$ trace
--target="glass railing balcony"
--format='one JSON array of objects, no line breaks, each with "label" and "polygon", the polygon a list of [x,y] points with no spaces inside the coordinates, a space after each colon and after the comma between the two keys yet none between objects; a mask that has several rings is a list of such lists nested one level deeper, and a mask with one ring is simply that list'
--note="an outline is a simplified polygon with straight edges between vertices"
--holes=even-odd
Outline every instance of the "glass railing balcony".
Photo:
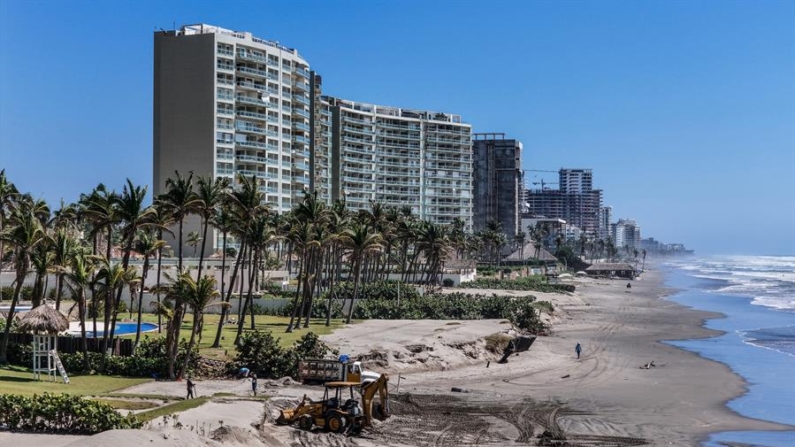
[{"label": "glass railing balcony", "polygon": [[237,87],[242,88],[258,91],[265,91],[268,87],[264,84],[259,84],[251,82],[239,81],[238,80]]},{"label": "glass railing balcony", "polygon": [[368,120],[360,119],[356,118],[346,115],[342,115],[343,120],[347,122],[366,125],[372,125],[372,122]]},{"label": "glass railing balcony", "polygon": [[278,61],[271,59],[267,59],[267,65],[274,67],[279,67],[279,65]]},{"label": "glass railing balcony", "polygon": [[251,141],[239,141],[235,142],[235,144],[240,146],[247,147],[251,147],[260,149],[264,149],[268,148],[266,143]]},{"label": "glass railing balcony", "polygon": [[295,168],[303,170],[309,170],[309,165],[306,163],[302,163],[298,162],[300,163],[295,163],[294,166]]},{"label": "glass railing balcony", "polygon": [[259,70],[252,68],[243,66],[239,66],[238,68],[237,66],[237,71],[260,77],[264,77],[262,78],[268,77],[268,72],[266,71]]},{"label": "glass railing balcony", "polygon": [[217,78],[216,81],[218,84],[227,85],[235,85],[235,84],[233,80],[221,77],[219,78]]},{"label": "glass railing balcony", "polygon": [[301,130],[305,132],[309,132],[311,127],[306,124],[301,122],[297,122],[294,126],[296,129]]},{"label": "glass railing balcony", "polygon": [[254,175],[255,176],[261,176],[265,173],[264,172],[258,171],[241,169],[237,169],[236,172],[238,174],[250,177],[250,176]]},{"label": "glass railing balcony", "polygon": [[309,144],[309,139],[305,137],[301,136],[293,136],[292,141],[298,143]]},{"label": "glass railing balcony", "polygon": [[309,78],[309,72],[305,69],[299,67],[295,67],[294,72],[295,73],[301,76]]},{"label": "glass railing balcony", "polygon": [[221,139],[216,139],[216,143],[218,144],[231,145],[235,144],[233,140]]},{"label": "glass railing balcony", "polygon": [[233,115],[234,113],[235,112],[231,109],[225,108],[217,108],[217,114],[226,115]]},{"label": "glass railing balcony", "polygon": [[234,101],[235,97],[233,95],[229,94],[217,94],[217,99],[221,100],[230,101]]},{"label": "glass railing balcony", "polygon": [[216,174],[219,175],[234,175],[235,173],[236,172],[232,169],[216,168]]},{"label": "glass railing balcony", "polygon": [[217,48],[217,54],[222,55],[230,56],[234,56],[234,52],[230,49],[221,48]]},{"label": "glass railing balcony", "polygon": [[267,63],[267,56],[263,55],[259,55],[251,52],[245,51],[238,51],[237,57],[242,59],[249,60],[262,63]]},{"label": "glass railing balcony", "polygon": [[269,152],[279,152],[279,146],[275,144],[271,144],[270,143],[266,144],[266,150]]},{"label": "glass railing balcony", "polygon": [[309,118],[309,114],[308,111],[305,110],[300,108],[293,108],[292,110],[292,114],[294,115],[301,116],[307,118]]},{"label": "glass railing balcony", "polygon": [[371,149],[367,148],[359,148],[351,146],[343,146],[343,150],[347,152],[366,155],[373,155],[374,153],[375,152]]},{"label": "glass railing balcony", "polygon": [[297,101],[306,105],[309,105],[310,102],[309,99],[302,95],[297,95],[293,94],[292,97],[293,101]]},{"label": "glass railing balcony", "polygon": [[245,161],[261,163],[267,163],[268,161],[267,159],[263,157],[259,157],[248,155],[236,155],[236,159],[241,161]]},{"label": "glass railing balcony", "polygon": [[367,135],[373,135],[376,133],[370,129],[364,128],[359,128],[351,126],[344,126],[343,128],[345,131],[362,134]]},{"label": "glass railing balcony", "polygon": [[217,153],[216,155],[216,159],[221,160],[234,160],[235,156],[232,154],[221,153]]},{"label": "glass railing balcony", "polygon": [[309,92],[310,90],[310,84],[306,82],[299,81],[295,81],[292,85],[296,88]]},{"label": "glass railing balcony", "polygon": [[[347,162],[364,164],[368,165],[372,165],[373,163],[372,157],[363,158],[359,157],[355,157],[348,155],[344,155],[343,154],[342,159]],[[372,153],[368,152],[367,155],[372,155]]]},{"label": "glass railing balcony", "polygon": [[292,178],[292,182],[295,183],[309,183],[309,177],[307,176],[295,176]]},{"label": "glass railing balcony", "polygon": [[233,72],[235,69],[236,68],[232,65],[222,64],[217,64],[217,69],[220,70],[228,71]]},{"label": "glass railing balcony", "polygon": [[347,165],[342,169],[346,172],[358,173],[367,174],[371,174],[374,172],[373,169],[361,168],[357,168]]},{"label": "glass railing balcony", "polygon": [[266,76],[268,80],[269,79],[272,80],[277,81],[279,80],[279,76],[276,74],[268,72]]},{"label": "glass railing balcony", "polygon": [[263,121],[269,121],[273,122],[273,117],[268,115],[259,113],[242,110],[239,110],[235,113],[239,116],[255,119]]},{"label": "glass railing balcony", "polygon": [[217,123],[217,129],[222,130],[232,130],[235,128],[231,124]]},{"label": "glass railing balcony", "polygon": [[239,102],[243,103],[248,104],[256,105],[262,107],[272,107],[272,104],[259,98],[246,96],[242,95],[238,95],[235,99]]},{"label": "glass railing balcony", "polygon": [[419,150],[421,145],[414,143],[416,144],[411,144],[401,143],[394,141],[378,139],[377,143],[379,146],[388,147],[392,147],[406,149],[412,149]]}]

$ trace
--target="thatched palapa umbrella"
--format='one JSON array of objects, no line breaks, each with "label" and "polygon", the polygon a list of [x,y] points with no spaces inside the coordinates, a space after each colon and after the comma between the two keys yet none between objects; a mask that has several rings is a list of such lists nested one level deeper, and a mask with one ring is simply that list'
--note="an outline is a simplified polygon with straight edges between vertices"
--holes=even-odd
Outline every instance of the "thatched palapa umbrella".
[{"label": "thatched palapa umbrella", "polygon": [[[41,373],[46,373],[51,380],[55,380],[55,375],[60,362],[57,352],[57,334],[69,329],[69,320],[59,312],[45,303],[28,312],[18,323],[18,331],[33,333],[33,371],[34,379],[41,379]],[[68,378],[65,373],[61,372],[64,382],[68,384]]]}]

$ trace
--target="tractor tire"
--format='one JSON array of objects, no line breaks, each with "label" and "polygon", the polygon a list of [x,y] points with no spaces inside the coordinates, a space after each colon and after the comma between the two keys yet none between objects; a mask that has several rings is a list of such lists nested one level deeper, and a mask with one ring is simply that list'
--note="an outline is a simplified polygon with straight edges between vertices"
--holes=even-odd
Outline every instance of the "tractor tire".
[{"label": "tractor tire", "polygon": [[314,422],[311,416],[307,415],[305,415],[298,419],[298,425],[300,429],[308,431],[312,429]]},{"label": "tractor tire", "polygon": [[336,433],[342,433],[345,429],[345,421],[340,415],[336,414],[332,414],[327,416],[326,421],[326,429],[331,432]]}]

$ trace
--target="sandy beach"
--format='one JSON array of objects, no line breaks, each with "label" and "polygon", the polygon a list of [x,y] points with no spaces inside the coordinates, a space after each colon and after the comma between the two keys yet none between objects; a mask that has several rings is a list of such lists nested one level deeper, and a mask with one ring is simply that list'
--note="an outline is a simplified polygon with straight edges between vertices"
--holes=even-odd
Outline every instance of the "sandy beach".
[{"label": "sandy beach", "polygon": [[[511,333],[509,322],[497,320],[463,321],[367,321],[345,327],[323,338],[331,345],[352,356],[362,356],[370,369],[390,374],[393,417],[379,423],[366,437],[353,439],[324,434],[311,434],[271,424],[276,413],[306,393],[319,399],[323,390],[318,387],[264,385],[264,392],[272,397],[270,402],[235,401],[213,402],[185,413],[181,419],[210,426],[222,416],[228,424],[260,436],[265,445],[380,445],[403,446],[426,445],[534,445],[544,432],[565,436],[569,445],[606,446],[652,445],[657,446],[696,446],[711,432],[734,430],[781,430],[781,425],[741,417],[726,407],[724,403],[744,392],[745,382],[723,365],[658,341],[712,337],[717,333],[701,328],[704,319],[719,316],[688,309],[663,299],[670,291],[663,289],[661,273],[649,271],[627,291],[625,281],[572,279],[578,290],[572,294],[451,289],[452,293],[532,295],[555,306],[555,312],[547,319],[553,327],[550,336],[539,337],[529,351],[510,357],[508,364],[497,364],[498,355],[487,350],[485,338],[496,333]],[[200,394],[230,393],[242,396],[248,392],[247,381],[206,381],[197,383]],[[181,383],[151,382],[125,390],[130,393],[183,394]],[[107,433],[100,436],[118,438],[117,447],[125,447],[124,437]],[[583,348],[580,360],[573,350],[578,341]],[[0,444],[12,440],[9,434],[0,433]],[[452,393],[451,387],[465,388],[466,393]],[[640,368],[654,361],[654,367]]]}]

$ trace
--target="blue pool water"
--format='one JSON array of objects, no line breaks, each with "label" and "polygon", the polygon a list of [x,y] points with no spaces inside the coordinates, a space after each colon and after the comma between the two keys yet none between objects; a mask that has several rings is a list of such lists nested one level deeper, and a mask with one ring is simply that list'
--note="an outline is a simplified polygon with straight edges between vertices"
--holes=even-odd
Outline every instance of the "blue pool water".
[{"label": "blue pool water", "polygon": [[[124,335],[135,334],[136,332],[137,323],[117,323],[116,328],[114,334],[116,336]],[[156,324],[148,323],[141,323],[141,332],[143,333],[152,331],[156,330],[158,326]],[[94,336],[92,329],[92,325],[90,323],[86,325],[88,330],[86,335],[89,337],[95,336],[96,337],[102,337],[105,332],[98,330]]]}]

